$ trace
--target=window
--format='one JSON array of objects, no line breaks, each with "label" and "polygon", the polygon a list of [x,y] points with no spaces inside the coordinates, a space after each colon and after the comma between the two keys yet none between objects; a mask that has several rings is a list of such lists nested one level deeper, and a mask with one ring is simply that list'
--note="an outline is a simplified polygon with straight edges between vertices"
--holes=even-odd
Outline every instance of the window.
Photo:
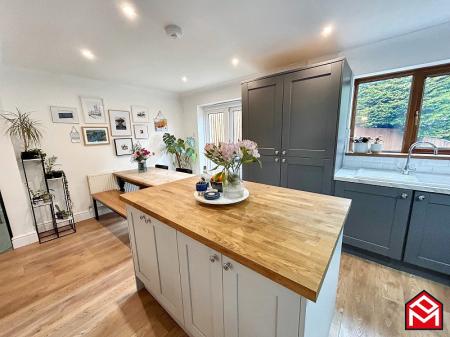
[{"label": "window", "polygon": [[[351,140],[360,137],[369,137],[374,138],[381,136],[384,144],[383,152],[406,153],[410,145],[416,141],[427,141],[431,142],[440,148],[440,153],[450,154],[450,65],[431,67],[367,78],[355,79],[355,85],[352,118],[351,135]],[[430,149],[423,147],[417,152],[431,153]]]},{"label": "window", "polygon": [[[218,144],[221,142],[236,142],[242,139],[242,122],[241,101],[239,100],[206,106],[203,107],[205,121],[204,123],[205,127],[204,135],[205,135],[204,143],[213,143]],[[213,166],[208,159],[207,161],[207,165],[209,169]]]}]

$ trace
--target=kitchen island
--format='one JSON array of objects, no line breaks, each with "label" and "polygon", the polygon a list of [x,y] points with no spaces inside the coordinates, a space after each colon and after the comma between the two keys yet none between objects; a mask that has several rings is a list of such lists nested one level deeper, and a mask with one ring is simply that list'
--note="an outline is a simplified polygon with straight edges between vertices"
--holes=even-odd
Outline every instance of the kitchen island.
[{"label": "kitchen island", "polygon": [[144,286],[182,327],[193,337],[264,337],[268,336],[289,337],[326,337],[333,317],[341,251],[342,229],[350,207],[350,200],[254,183],[246,182],[245,186],[250,192],[250,197],[240,204],[220,207],[200,204],[193,197],[194,185],[198,178],[194,177],[122,195],[121,199],[127,204],[128,222],[137,283]]}]

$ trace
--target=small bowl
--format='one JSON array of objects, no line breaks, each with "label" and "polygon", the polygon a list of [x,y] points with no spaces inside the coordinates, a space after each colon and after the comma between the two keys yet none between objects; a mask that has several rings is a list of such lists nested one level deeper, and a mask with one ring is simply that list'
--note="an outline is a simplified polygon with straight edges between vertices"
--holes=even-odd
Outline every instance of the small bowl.
[{"label": "small bowl", "polygon": [[196,183],[196,191],[200,192],[204,192],[207,191],[208,186],[208,182],[204,181],[200,181]]}]

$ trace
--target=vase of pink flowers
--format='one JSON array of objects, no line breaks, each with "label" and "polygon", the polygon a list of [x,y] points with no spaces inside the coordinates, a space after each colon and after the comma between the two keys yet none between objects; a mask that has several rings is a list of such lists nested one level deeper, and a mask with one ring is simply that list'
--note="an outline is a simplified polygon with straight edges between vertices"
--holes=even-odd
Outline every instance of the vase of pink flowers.
[{"label": "vase of pink flowers", "polygon": [[138,171],[139,173],[146,172],[147,170],[146,161],[150,156],[154,155],[154,153],[141,146],[139,143],[133,145],[132,152],[132,161],[136,161],[138,164]]},{"label": "vase of pink flowers", "polygon": [[243,197],[244,189],[240,172],[243,164],[248,164],[257,162],[261,165],[259,158],[260,156],[256,143],[249,140],[244,140],[236,143],[219,143],[219,145],[211,144],[206,144],[205,149],[205,156],[217,165],[213,170],[222,167],[223,187],[223,192],[225,197],[232,199]]}]

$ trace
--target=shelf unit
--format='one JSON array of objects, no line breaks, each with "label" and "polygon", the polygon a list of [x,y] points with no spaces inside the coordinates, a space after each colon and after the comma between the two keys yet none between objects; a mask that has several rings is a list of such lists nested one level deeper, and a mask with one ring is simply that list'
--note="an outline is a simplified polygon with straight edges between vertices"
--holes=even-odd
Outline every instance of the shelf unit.
[{"label": "shelf unit", "polygon": [[[70,196],[67,185],[67,181],[65,176],[63,173],[62,177],[46,179],[45,174],[44,157],[29,159],[21,159],[25,179],[28,191],[30,190],[30,185],[29,176],[27,173],[27,169],[28,165],[39,164],[40,169],[46,192],[50,192],[48,181],[60,181],[64,196],[64,200],[66,209],[71,215],[66,219],[57,219],[56,216],[54,199],[50,202],[45,202],[35,203],[30,193],[28,192],[30,201],[33,218],[36,231],[38,235],[39,243],[47,242],[72,233],[76,233],[76,224],[74,220],[71,204]],[[51,220],[40,222],[38,224],[36,213],[38,208],[39,209],[43,207],[48,207],[50,214]],[[40,231],[41,227],[49,225],[51,223],[51,229],[43,228],[46,230]],[[67,225],[59,226],[59,225],[67,222]]]}]

